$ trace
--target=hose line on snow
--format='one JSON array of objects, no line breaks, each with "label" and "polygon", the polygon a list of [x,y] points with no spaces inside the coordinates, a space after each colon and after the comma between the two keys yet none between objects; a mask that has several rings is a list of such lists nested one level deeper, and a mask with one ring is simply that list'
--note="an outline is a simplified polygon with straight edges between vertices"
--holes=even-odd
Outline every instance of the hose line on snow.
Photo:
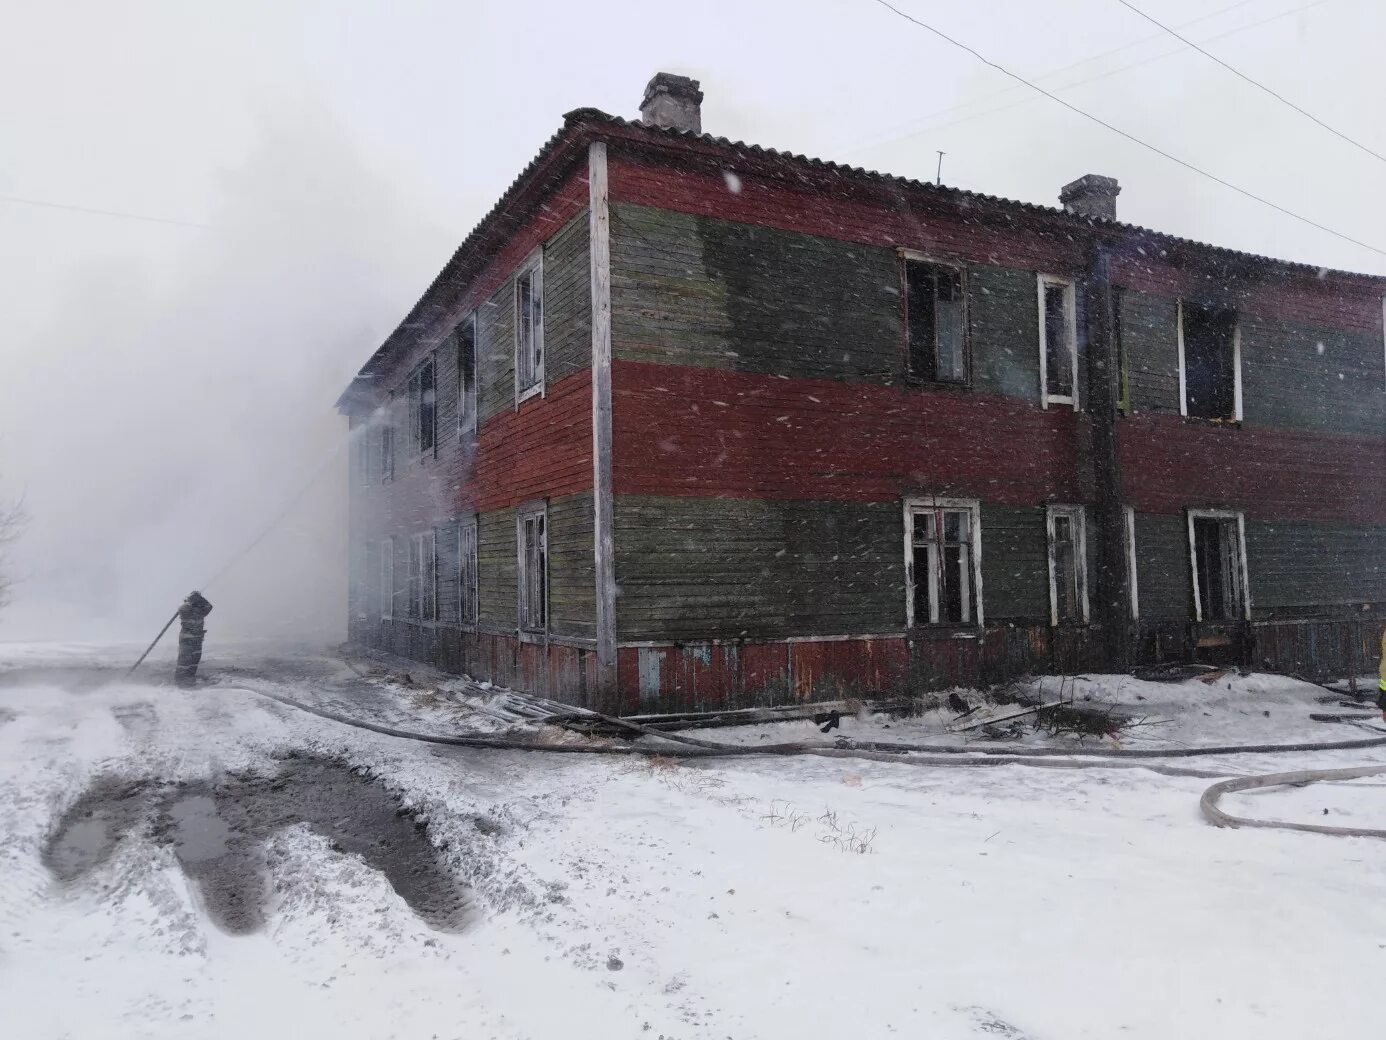
[{"label": "hose line on snow", "polygon": [[1320,781],[1349,780],[1369,776],[1386,774],[1385,766],[1316,770],[1305,770],[1256,776],[1248,776],[1224,780],[1209,787],[1201,796],[1200,807],[1205,817],[1216,826],[1233,828],[1246,827],[1289,830],[1312,833],[1354,837],[1386,838],[1386,829],[1360,828],[1256,819],[1231,815],[1219,809],[1218,802],[1222,795],[1233,792],[1259,789],[1277,786],[1299,786]]}]

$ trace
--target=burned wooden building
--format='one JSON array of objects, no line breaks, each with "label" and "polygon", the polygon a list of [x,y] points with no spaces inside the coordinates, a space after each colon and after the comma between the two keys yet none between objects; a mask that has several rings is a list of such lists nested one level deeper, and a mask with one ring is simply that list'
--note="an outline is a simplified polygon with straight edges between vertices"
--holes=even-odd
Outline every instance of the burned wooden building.
[{"label": "burned wooden building", "polygon": [[1204,656],[1299,673],[1345,671],[1379,632],[1386,609],[1386,384],[1382,279],[1269,259],[1173,237],[1116,221],[1117,182],[1088,175],[1063,188],[1060,208],[1021,203],[746,145],[702,133],[698,83],[662,73],[648,84],[639,121],[575,110],[467,239],[339,401],[353,431],[351,640],[512,687],[619,710],[698,707],[989,681],[1022,672],[1109,668]]}]

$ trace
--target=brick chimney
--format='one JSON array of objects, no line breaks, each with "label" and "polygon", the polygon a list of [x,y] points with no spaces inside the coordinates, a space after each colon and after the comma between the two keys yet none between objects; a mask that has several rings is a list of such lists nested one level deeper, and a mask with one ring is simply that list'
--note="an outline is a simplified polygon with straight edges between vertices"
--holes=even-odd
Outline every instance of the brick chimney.
[{"label": "brick chimney", "polygon": [[1059,195],[1061,204],[1068,213],[1095,219],[1116,220],[1116,197],[1121,191],[1117,179],[1095,174],[1087,174],[1064,186]]},{"label": "brick chimney", "polygon": [[640,108],[642,121],[649,125],[701,134],[700,106],[704,96],[701,90],[699,81],[686,77],[660,71],[648,82]]}]

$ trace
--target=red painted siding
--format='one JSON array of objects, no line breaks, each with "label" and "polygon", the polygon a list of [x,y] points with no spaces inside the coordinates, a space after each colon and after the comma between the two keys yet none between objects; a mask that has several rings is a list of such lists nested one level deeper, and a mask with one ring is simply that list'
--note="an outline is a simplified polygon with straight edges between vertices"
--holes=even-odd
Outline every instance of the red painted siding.
[{"label": "red painted siding", "polygon": [[1051,496],[1072,500],[1078,493],[1073,477],[1079,419],[1069,410],[1043,410],[1012,397],[935,393],[829,380],[794,379],[710,369],[618,361],[613,363],[614,483],[615,493],[792,499],[884,501],[915,491],[976,496],[997,504],[1034,504]]},{"label": "red painted siding", "polygon": [[1120,446],[1127,496],[1138,511],[1176,513],[1191,505],[1220,505],[1245,509],[1249,519],[1341,521],[1371,523],[1386,522],[1386,438],[1277,429],[1227,427],[1176,417],[1138,415],[1120,424]]}]

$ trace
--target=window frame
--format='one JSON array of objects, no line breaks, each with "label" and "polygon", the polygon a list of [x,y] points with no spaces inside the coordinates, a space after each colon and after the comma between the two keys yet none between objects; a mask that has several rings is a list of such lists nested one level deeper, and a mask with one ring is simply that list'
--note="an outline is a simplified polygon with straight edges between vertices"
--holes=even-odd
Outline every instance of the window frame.
[{"label": "window frame", "polygon": [[[1069,405],[1075,412],[1080,410],[1077,320],[1077,285],[1074,279],[1061,276],[1039,273],[1037,279],[1039,368],[1041,407],[1047,410],[1051,405]],[[1070,347],[1071,381],[1072,395],[1051,395],[1048,388],[1047,330],[1046,315],[1046,289],[1052,286],[1064,289],[1065,329]]]},{"label": "window frame", "polygon": [[[982,540],[980,499],[941,498],[930,496],[913,496],[903,499],[906,624],[907,629],[924,627],[959,630],[980,630],[985,624],[981,561],[982,557]],[[939,621],[939,584],[935,573],[937,554],[930,554],[931,573],[925,576],[929,584],[929,618],[921,620],[914,615],[917,582],[914,570],[914,538],[916,515],[927,514],[937,523],[935,515],[945,511],[966,511],[969,515],[969,534],[972,551],[971,582],[971,620],[957,622]]]},{"label": "window frame", "polygon": [[[520,265],[512,280],[513,356],[515,387],[515,407],[532,397],[546,395],[546,364],[547,356],[544,339],[543,272],[543,249],[541,246]],[[537,343],[538,362],[533,368],[521,366],[522,331],[520,294],[521,280],[530,278],[530,297],[538,320],[531,320],[531,357],[536,352],[532,347]],[[522,385],[522,373],[533,380],[527,385]]]},{"label": "window frame", "polygon": [[479,617],[479,566],[478,517],[474,514],[458,521],[456,525],[457,573],[457,613],[459,627],[470,629],[477,625]]},{"label": "window frame", "polygon": [[[459,439],[477,430],[478,422],[479,329],[480,325],[478,311],[474,309],[455,328],[456,361],[458,381],[457,406],[458,410],[457,431]],[[468,374],[463,352],[463,330],[470,330],[471,355],[470,364],[470,379],[465,378]]]},{"label": "window frame", "polygon": [[407,570],[407,615],[410,620],[418,622],[437,622],[437,553],[435,532],[430,529],[409,536],[409,556]]},{"label": "window frame", "polygon": [[395,393],[391,392],[384,407],[378,428],[379,446],[380,481],[382,485],[393,482],[395,474],[395,460],[398,400]]},{"label": "window frame", "polygon": [[396,592],[395,581],[395,539],[391,536],[380,541],[380,616],[382,621],[393,621],[395,617],[394,609]]},{"label": "window frame", "polygon": [[[521,640],[534,641],[548,638],[550,623],[550,579],[548,503],[544,500],[520,507],[516,514],[517,559],[517,630]],[[543,570],[542,593],[542,624],[538,626],[532,624],[532,609],[528,599],[529,587],[529,566],[526,557],[525,522],[536,519],[542,522],[540,546]]]},{"label": "window frame", "polygon": [[1133,506],[1127,505],[1122,508],[1126,539],[1126,547],[1130,617],[1132,621],[1139,621],[1139,603],[1136,531],[1136,514]]},{"label": "window frame", "polygon": [[[1090,624],[1086,529],[1086,508],[1080,504],[1049,503],[1045,506],[1048,583],[1051,627],[1058,627],[1062,624]],[[1060,618],[1058,611],[1058,581],[1059,577],[1056,554],[1056,520],[1059,516],[1069,518],[1073,531],[1075,581],[1080,616],[1076,619]]]},{"label": "window frame", "polygon": [[[1188,544],[1195,623],[1205,623],[1204,611],[1199,581],[1195,519],[1236,520],[1238,590],[1240,601],[1237,620],[1250,621],[1252,608],[1245,531],[1245,511],[1230,509],[1191,507],[1186,510]],[[1227,623],[1216,619],[1208,623]]]},{"label": "window frame", "polygon": [[[412,450],[421,457],[430,454],[436,455],[438,444],[437,418],[438,414],[437,390],[438,386],[436,355],[431,351],[411,369],[406,382],[408,397],[408,418],[410,430],[410,445]],[[425,370],[429,370],[433,400],[426,411],[422,378]],[[427,410],[430,437],[428,445],[424,445],[425,416]]]},{"label": "window frame", "polygon": [[1111,285],[1112,320],[1111,334],[1115,342],[1118,368],[1118,387],[1116,407],[1120,414],[1128,416],[1133,413],[1130,365],[1130,357],[1126,341],[1123,308],[1125,297],[1125,287],[1120,285]]},{"label": "window frame", "polygon": [[1189,416],[1188,408],[1185,329],[1186,301],[1182,297],[1177,300],[1177,344],[1178,378],[1181,417],[1192,418],[1207,422],[1242,422],[1244,417],[1243,404],[1242,351],[1241,345],[1242,333],[1241,313],[1234,308],[1223,308],[1230,311],[1235,315],[1232,342],[1233,394],[1233,416],[1227,417]]},{"label": "window frame", "polygon": [[[898,249],[902,332],[905,374],[910,381],[933,387],[971,389],[973,380],[969,269],[965,263],[910,249]],[[912,363],[913,355],[910,333],[909,264],[916,264],[953,271],[959,276],[962,311],[962,355],[963,374],[961,379],[946,379],[938,377],[938,322],[935,316],[931,354],[932,370],[926,374],[916,371]],[[935,308],[938,294],[935,290]]]}]

